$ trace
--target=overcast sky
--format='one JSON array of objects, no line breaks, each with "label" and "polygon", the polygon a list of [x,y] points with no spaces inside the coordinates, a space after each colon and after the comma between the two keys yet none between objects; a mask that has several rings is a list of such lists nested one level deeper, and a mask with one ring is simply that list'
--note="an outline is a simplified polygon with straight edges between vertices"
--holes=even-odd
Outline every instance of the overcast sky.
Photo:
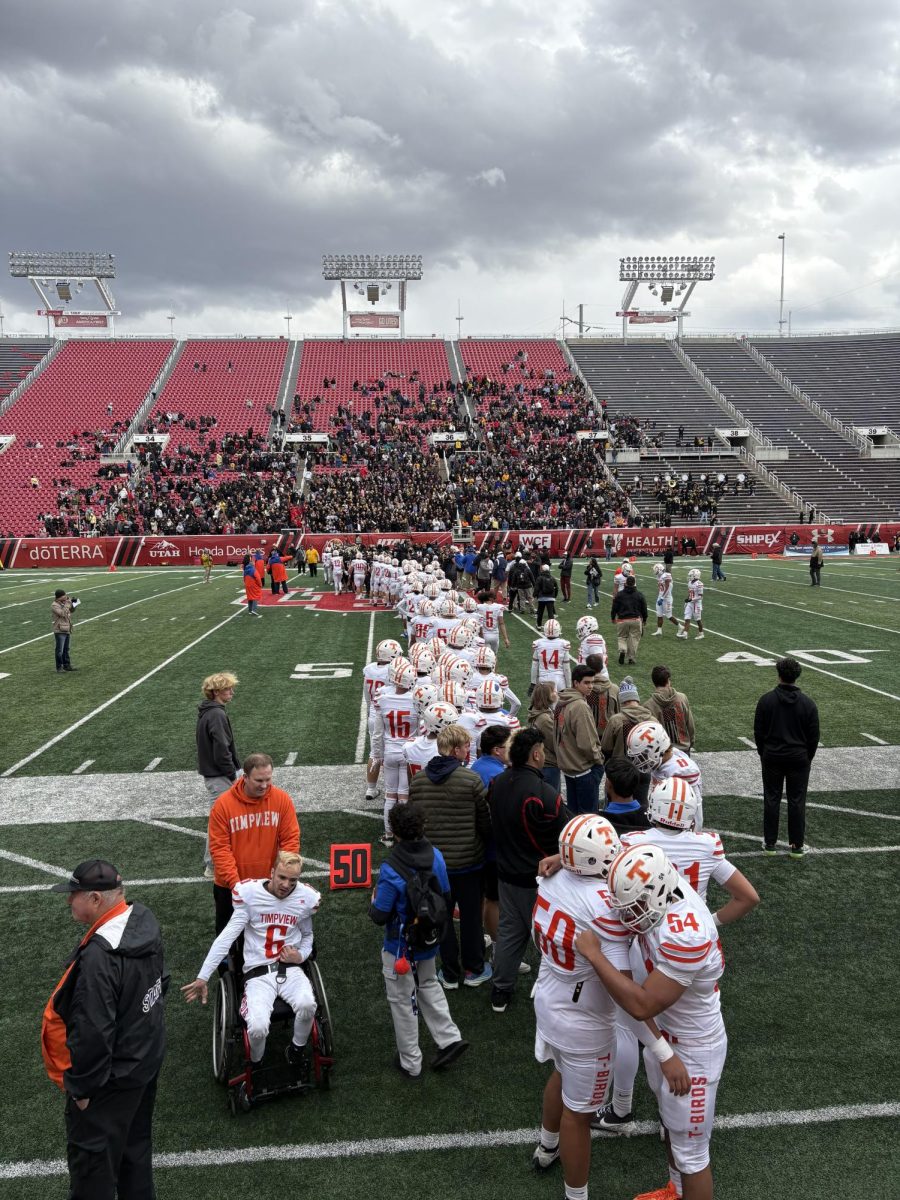
[{"label": "overcast sky", "polygon": [[[795,329],[900,327],[900,10],[895,0],[649,0],[633,5],[607,0],[552,4],[544,0],[246,0],[233,4],[208,0],[3,0],[0,10],[0,225],[8,249],[109,249],[117,255],[116,295],[122,332],[167,332],[171,312],[177,333],[282,332],[289,309],[293,332],[339,333],[340,311],[337,288],[321,279],[322,252],[422,253],[426,278],[409,289],[408,333],[453,335],[459,299],[465,333],[554,333],[582,301],[589,324],[614,331],[621,293],[617,259],[624,254],[715,254],[718,278],[696,290],[687,329],[776,330],[782,230],[786,233],[786,301]],[[42,332],[35,294],[3,271],[0,294],[7,330]]]}]

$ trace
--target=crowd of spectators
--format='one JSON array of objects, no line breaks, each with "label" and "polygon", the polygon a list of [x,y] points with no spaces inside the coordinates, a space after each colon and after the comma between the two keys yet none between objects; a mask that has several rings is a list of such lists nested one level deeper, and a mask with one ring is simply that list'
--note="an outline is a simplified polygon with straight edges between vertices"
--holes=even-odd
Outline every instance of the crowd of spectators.
[{"label": "crowd of spectators", "polygon": [[[623,485],[638,507],[654,504],[661,516],[711,524],[717,523],[719,500],[725,495],[754,497],[756,487],[755,478],[740,472],[733,476],[726,472],[719,472],[695,475],[691,470],[683,473],[658,475],[650,482],[636,475],[633,482]],[[612,474],[618,478],[618,470],[613,468]]]}]

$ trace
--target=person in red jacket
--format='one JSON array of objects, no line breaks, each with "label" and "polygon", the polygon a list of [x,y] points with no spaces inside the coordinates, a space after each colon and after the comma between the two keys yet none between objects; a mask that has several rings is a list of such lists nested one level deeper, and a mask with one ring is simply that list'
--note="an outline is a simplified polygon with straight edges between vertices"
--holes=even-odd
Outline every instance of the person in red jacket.
[{"label": "person in red jacket", "polygon": [[246,612],[252,616],[260,617],[257,606],[262,594],[262,589],[259,577],[249,554],[243,557],[243,580],[247,603]]},{"label": "person in red jacket", "polygon": [[208,829],[210,851],[214,873],[214,893],[217,934],[224,928],[232,914],[232,891],[236,884],[244,880],[269,877],[278,850],[300,852],[300,828],[292,799],[287,792],[273,785],[273,762],[267,754],[257,753],[249,755],[243,764],[243,776],[215,801],[210,814]]},{"label": "person in red jacket", "polygon": [[263,549],[255,551],[254,558],[254,569],[260,585],[264,584],[266,570],[265,553]]}]

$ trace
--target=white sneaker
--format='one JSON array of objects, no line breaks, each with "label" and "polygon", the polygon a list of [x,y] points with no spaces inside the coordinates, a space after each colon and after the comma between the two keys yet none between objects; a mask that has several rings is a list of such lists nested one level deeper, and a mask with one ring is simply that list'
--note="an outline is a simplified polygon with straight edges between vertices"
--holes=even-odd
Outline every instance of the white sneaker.
[{"label": "white sneaker", "polygon": [[677,633],[676,636],[677,638],[686,639],[689,637],[688,633],[682,630]]},{"label": "white sneaker", "polygon": [[536,1171],[545,1171],[558,1161],[560,1153],[558,1144],[554,1149],[550,1150],[545,1149],[542,1145],[538,1144],[532,1156],[532,1169]]},{"label": "white sneaker", "polygon": [[212,864],[205,866],[203,874],[203,878],[209,880],[214,879],[214,870]]},{"label": "white sneaker", "polygon": [[662,630],[658,629],[653,632],[652,636],[662,636]]},{"label": "white sneaker", "polygon": [[520,961],[518,968],[518,973],[521,975],[526,975],[531,973],[531,968],[529,964],[524,961]]},{"label": "white sneaker", "polygon": [[694,640],[703,640],[705,636],[705,634],[703,633],[699,633],[695,638]]}]

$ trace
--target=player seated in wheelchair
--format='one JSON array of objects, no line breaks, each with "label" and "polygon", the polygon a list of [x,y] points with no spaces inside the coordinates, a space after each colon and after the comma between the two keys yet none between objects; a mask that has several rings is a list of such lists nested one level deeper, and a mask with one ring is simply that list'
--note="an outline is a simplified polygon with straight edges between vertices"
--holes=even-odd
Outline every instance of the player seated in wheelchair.
[{"label": "player seated in wheelchair", "polygon": [[237,884],[232,893],[234,911],[231,919],[213,943],[195,980],[180,989],[189,1003],[198,999],[205,1005],[208,999],[208,982],[235,942],[243,935],[243,968],[244,990],[241,1011],[246,1023],[252,1067],[259,1067],[263,1059],[273,1008],[280,997],[294,1012],[293,1037],[286,1049],[287,1063],[298,1068],[306,1067],[305,1048],[316,1014],[316,999],[307,973],[301,966],[313,951],[312,917],[320,904],[320,893],[299,881],[303,862],[297,852],[279,851],[268,880],[250,880]]}]

